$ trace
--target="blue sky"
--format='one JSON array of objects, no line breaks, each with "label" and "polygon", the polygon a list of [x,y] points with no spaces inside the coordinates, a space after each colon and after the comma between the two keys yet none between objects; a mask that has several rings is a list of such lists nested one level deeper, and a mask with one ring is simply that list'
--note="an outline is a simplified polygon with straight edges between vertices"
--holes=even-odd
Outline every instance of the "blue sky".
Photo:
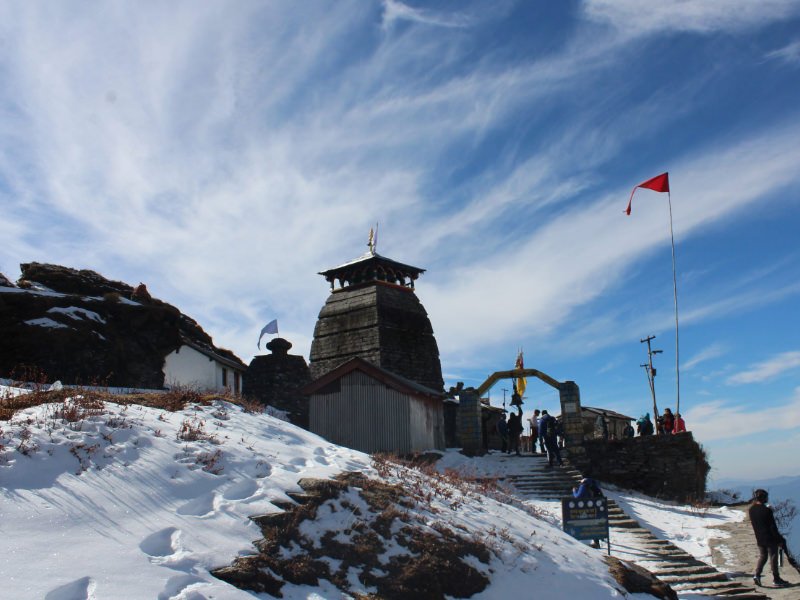
[{"label": "blue sky", "polygon": [[[148,285],[151,292],[197,319],[216,341],[249,362],[262,324],[275,317],[296,351],[307,356],[316,317],[329,292],[318,272],[362,254],[371,224],[380,222],[379,253],[428,269],[416,287],[438,337],[446,383],[479,384],[490,372],[512,367],[518,347],[524,348],[526,365],[580,385],[583,402],[637,416],[651,409],[641,338],[656,334],[658,407],[675,404],[675,349],[668,205],[666,195],[640,189],[628,218],[623,213],[632,186],[665,171],[670,171],[681,321],[681,412],[711,456],[716,477],[764,477],[797,474],[800,444],[800,245],[800,4],[795,0],[518,2],[357,2],[130,2],[47,4],[18,1],[0,4],[0,206],[3,220],[0,271],[16,279],[20,262],[39,261],[95,270],[110,278]],[[546,385],[530,383],[525,407],[557,408],[557,396]],[[502,384],[492,390],[493,403],[502,402]]]}]

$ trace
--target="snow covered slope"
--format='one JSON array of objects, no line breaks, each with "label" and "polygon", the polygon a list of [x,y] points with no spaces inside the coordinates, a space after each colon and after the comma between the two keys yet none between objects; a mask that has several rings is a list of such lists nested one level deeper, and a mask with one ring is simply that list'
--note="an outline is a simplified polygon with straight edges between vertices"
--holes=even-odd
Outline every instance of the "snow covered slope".
[{"label": "snow covered slope", "polygon": [[[287,492],[299,492],[299,478],[327,478],[343,471],[357,471],[379,479],[368,455],[331,444],[312,434],[268,415],[246,413],[238,406],[219,401],[210,406],[194,406],[178,412],[106,402],[95,405],[46,404],[18,412],[10,422],[0,422],[0,484],[0,576],[3,598],[56,600],[137,598],[234,599],[260,597],[216,579],[209,571],[255,551],[253,542],[261,537],[261,529],[248,517],[281,511],[272,501],[288,501]],[[435,498],[427,505],[415,507],[422,522],[440,521],[478,539],[491,540],[492,557],[488,565],[476,565],[490,580],[489,586],[474,598],[496,598],[546,589],[548,598],[591,599],[623,597],[599,553],[565,535],[551,520],[490,498],[469,496],[458,503]],[[287,584],[282,589],[285,598],[334,598],[347,597],[324,581],[317,587]],[[353,580],[351,592],[372,591]]]}]

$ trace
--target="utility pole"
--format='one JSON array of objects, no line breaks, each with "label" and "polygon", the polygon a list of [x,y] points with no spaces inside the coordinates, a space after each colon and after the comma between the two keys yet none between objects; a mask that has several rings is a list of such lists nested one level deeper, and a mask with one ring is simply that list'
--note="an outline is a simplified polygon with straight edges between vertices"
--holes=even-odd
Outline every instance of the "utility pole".
[{"label": "utility pole", "polygon": [[656,370],[653,366],[653,355],[662,353],[662,350],[652,350],[651,345],[651,340],[655,339],[656,336],[652,335],[640,340],[640,343],[647,343],[648,363],[640,365],[641,367],[645,368],[653,402],[653,418],[654,426],[657,422],[659,415],[656,402],[656,396],[654,382],[654,378],[656,375]]}]

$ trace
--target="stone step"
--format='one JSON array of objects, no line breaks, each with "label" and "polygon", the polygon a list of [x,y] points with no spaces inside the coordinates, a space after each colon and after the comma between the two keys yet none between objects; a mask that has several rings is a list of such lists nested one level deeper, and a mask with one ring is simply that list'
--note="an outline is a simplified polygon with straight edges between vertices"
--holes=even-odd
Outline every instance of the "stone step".
[{"label": "stone step", "polygon": [[715,573],[695,574],[678,576],[657,574],[657,577],[661,580],[669,584],[676,583],[685,584],[683,583],[700,584],[723,582],[728,582],[728,579],[722,573],[716,572]]},{"label": "stone step", "polygon": [[749,593],[756,592],[753,587],[745,586],[738,582],[725,580],[727,581],[702,583],[698,584],[690,582],[682,583],[676,583],[670,584],[673,589],[678,592],[686,592],[690,591],[694,593],[703,593],[707,595],[715,594],[719,595],[744,592]]},{"label": "stone step", "polygon": [[709,565],[694,558],[681,560],[671,557],[667,560],[656,558],[645,558],[637,559],[636,563],[653,572],[671,569],[677,569],[699,567],[714,568]]},{"label": "stone step", "polygon": [[701,565],[658,569],[650,569],[650,571],[659,577],[665,576],[692,575],[708,574],[718,572],[714,568],[702,562]]},{"label": "stone step", "polygon": [[631,519],[620,519],[616,520],[610,519],[609,522],[609,526],[611,527],[623,529],[635,529],[639,527],[639,523]]},{"label": "stone step", "polygon": [[[635,545],[642,553],[642,557],[634,561],[653,573],[677,591],[705,596],[721,596],[743,600],[764,600],[768,598],[753,588],[731,580],[711,566],[698,560],[667,540],[660,540],[631,517],[612,499],[607,499],[609,526],[636,539]],[[573,488],[580,483],[581,474],[571,467],[547,467],[546,457],[527,455],[523,457],[505,456],[500,460],[508,465],[516,464],[526,472],[507,475],[498,482],[508,485],[519,497],[550,501],[557,501],[571,496]]]}]

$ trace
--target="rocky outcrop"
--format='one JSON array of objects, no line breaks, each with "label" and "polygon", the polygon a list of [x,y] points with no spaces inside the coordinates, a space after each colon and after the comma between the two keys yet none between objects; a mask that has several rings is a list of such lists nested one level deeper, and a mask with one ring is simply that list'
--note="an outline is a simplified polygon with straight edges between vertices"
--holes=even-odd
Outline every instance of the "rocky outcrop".
[{"label": "rocky outcrop", "polygon": [[36,371],[48,380],[61,380],[64,384],[100,385],[147,388],[162,388],[164,384],[164,357],[187,341],[245,366],[232,352],[215,347],[211,338],[196,322],[168,303],[140,295],[133,301],[135,288],[122,282],[108,280],[94,271],[73,269],[51,264],[27,263],[21,265],[21,277],[16,286],[0,284],[0,377],[31,379]]}]

